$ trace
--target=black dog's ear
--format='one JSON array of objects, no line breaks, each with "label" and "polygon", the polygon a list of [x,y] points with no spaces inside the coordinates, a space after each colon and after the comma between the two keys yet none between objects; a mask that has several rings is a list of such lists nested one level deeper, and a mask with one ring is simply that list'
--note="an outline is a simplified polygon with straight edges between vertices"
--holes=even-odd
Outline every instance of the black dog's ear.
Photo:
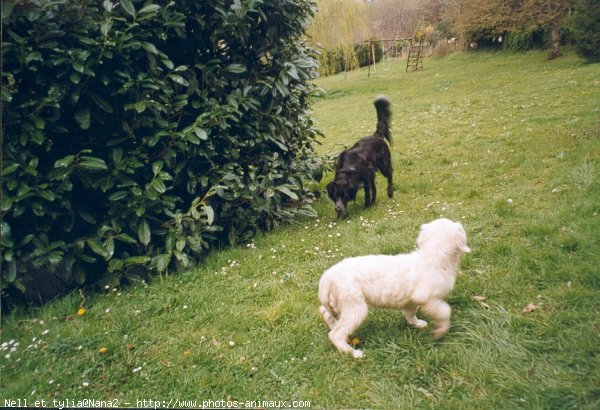
[{"label": "black dog's ear", "polygon": [[343,168],[344,164],[345,164],[347,155],[347,151],[345,150],[339,154],[336,166],[336,171],[342,168]]},{"label": "black dog's ear", "polygon": [[326,185],[326,188],[328,195],[331,200],[335,201],[335,185],[333,181]]}]

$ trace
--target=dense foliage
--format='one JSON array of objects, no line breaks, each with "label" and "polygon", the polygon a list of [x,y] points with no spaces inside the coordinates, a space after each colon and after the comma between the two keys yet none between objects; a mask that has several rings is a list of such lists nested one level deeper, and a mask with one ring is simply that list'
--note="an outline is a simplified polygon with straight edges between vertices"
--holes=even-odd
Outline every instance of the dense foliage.
[{"label": "dense foliage", "polygon": [[519,52],[534,49],[544,49],[548,43],[550,35],[548,30],[532,28],[534,29],[524,29],[507,33],[503,43],[505,49],[512,51]]},{"label": "dense foliage", "polygon": [[380,42],[376,41],[374,42],[363,42],[355,45],[353,49],[349,53],[345,48],[341,47],[330,50],[323,49],[319,56],[319,73],[322,75],[330,75],[345,71],[349,71],[359,67],[364,67],[382,60],[383,56],[383,48]]},{"label": "dense foliage", "polygon": [[312,213],[309,183],[318,167],[312,147],[318,135],[308,111],[316,63],[311,50],[300,40],[307,21],[315,11],[311,0],[202,0],[80,0],[16,0],[3,2],[2,91],[2,296],[21,292],[34,299],[49,296],[74,285],[114,283],[124,278],[144,277],[150,271],[162,273],[191,266],[215,243],[243,243],[259,231],[291,219],[299,213]]},{"label": "dense foliage", "polygon": [[517,51],[532,48],[544,47],[549,49],[549,59],[560,57],[560,45],[566,34],[564,24],[577,0],[459,0],[448,2],[441,0],[429,0],[429,4],[437,4],[433,9],[442,11],[431,15],[438,15],[441,20],[445,22],[445,29],[449,26],[454,35],[470,43],[475,43],[479,46],[490,47],[498,47],[503,44],[498,41],[500,37],[504,38],[509,37],[508,49]]},{"label": "dense foliage", "polygon": [[571,20],[571,31],[577,53],[583,57],[589,62],[600,62],[600,3],[596,0],[580,0],[577,4]]},{"label": "dense foliage", "polygon": [[363,42],[355,46],[355,50],[358,61],[359,66],[363,67],[381,61],[383,58],[384,52],[382,44],[378,39],[373,39],[373,42]]}]

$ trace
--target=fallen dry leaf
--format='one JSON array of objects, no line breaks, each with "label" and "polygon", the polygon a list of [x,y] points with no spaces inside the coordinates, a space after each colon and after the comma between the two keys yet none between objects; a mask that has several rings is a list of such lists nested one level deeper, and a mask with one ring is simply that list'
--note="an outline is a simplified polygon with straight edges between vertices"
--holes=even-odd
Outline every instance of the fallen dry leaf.
[{"label": "fallen dry leaf", "polygon": [[419,393],[420,392],[425,395],[425,397],[429,400],[433,400],[434,396],[434,395],[425,389],[421,387],[420,387],[416,389]]},{"label": "fallen dry leaf", "polygon": [[534,311],[538,308],[538,306],[532,303],[529,303],[522,311],[522,313],[526,314],[530,313]]},{"label": "fallen dry leaf", "polygon": [[361,342],[359,338],[357,337],[353,337],[349,342],[350,345],[355,348],[360,345]]},{"label": "fallen dry leaf", "polygon": [[482,296],[477,296],[477,295],[472,297],[473,300],[479,303],[480,306],[485,309],[490,309],[490,307],[486,302],[485,304],[486,297]]}]

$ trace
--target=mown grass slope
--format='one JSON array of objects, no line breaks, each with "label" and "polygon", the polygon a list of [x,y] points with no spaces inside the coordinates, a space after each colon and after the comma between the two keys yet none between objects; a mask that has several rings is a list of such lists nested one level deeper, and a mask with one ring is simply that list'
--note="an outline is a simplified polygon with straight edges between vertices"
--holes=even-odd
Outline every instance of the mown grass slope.
[{"label": "mown grass slope", "polygon": [[[375,129],[375,111],[371,101],[379,94],[387,94],[393,104],[395,197],[386,199],[383,178],[378,177],[379,194],[376,206],[363,210],[362,193],[344,221],[334,221],[333,205],[324,197],[316,206],[320,217],[258,237],[252,244],[212,253],[199,268],[123,290],[111,289],[97,296],[75,294],[28,313],[16,312],[2,319],[1,399],[98,399],[136,406],[136,400],[196,400],[199,408],[204,400],[288,400],[309,401],[312,407],[435,408],[598,408],[600,397],[600,65],[585,65],[573,54],[548,62],[545,53],[508,54],[477,52],[424,61],[425,71],[406,74],[402,61],[379,66],[369,79],[364,70],[321,79],[317,82],[328,94],[316,102],[314,111],[325,136],[320,151],[333,154]],[[338,354],[328,340],[326,327],[318,313],[317,282],[324,269],[345,257],[364,254],[408,252],[413,248],[419,225],[441,216],[463,221],[473,252],[464,257],[457,285],[448,300],[453,309],[453,324],[448,337],[434,343],[425,331],[407,327],[400,312],[375,309],[355,335],[366,353],[362,361]],[[327,174],[320,188],[333,177]],[[483,305],[472,297],[485,297]]]}]

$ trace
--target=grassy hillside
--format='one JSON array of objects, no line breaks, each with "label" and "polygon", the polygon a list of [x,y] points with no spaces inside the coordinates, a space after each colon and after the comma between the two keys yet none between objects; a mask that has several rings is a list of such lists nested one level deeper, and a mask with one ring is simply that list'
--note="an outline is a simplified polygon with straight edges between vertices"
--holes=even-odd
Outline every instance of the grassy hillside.
[{"label": "grassy hillside", "polygon": [[[97,399],[121,405],[142,406],[141,400],[160,400],[162,406],[175,405],[178,398],[201,408],[204,400],[220,401],[285,400],[288,407],[310,403],[312,407],[435,408],[599,408],[600,395],[600,65],[585,65],[573,55],[547,62],[545,52],[521,54],[471,53],[424,61],[425,71],[407,74],[401,61],[379,66],[369,79],[364,70],[318,80],[327,95],[315,103],[315,115],[325,136],[320,152],[334,153],[374,130],[375,112],[372,102],[377,94],[387,94],[393,103],[394,200],[384,197],[384,178],[378,177],[379,197],[374,208],[363,210],[362,193],[344,221],[334,221],[333,205],[325,197],[317,206],[320,217],[259,237],[247,246],[215,252],[199,268],[124,290],[108,289],[101,295],[73,295],[26,314],[19,311],[2,319],[0,370],[1,403],[6,399],[55,400]],[[366,357],[360,361],[336,352],[327,338],[327,330],[318,313],[317,282],[324,269],[345,257],[373,253],[398,253],[412,250],[419,225],[441,216],[463,221],[473,253],[465,256],[456,287],[448,299],[454,314],[449,336],[434,343],[425,331],[407,327],[399,311],[374,310],[356,335]]]}]

